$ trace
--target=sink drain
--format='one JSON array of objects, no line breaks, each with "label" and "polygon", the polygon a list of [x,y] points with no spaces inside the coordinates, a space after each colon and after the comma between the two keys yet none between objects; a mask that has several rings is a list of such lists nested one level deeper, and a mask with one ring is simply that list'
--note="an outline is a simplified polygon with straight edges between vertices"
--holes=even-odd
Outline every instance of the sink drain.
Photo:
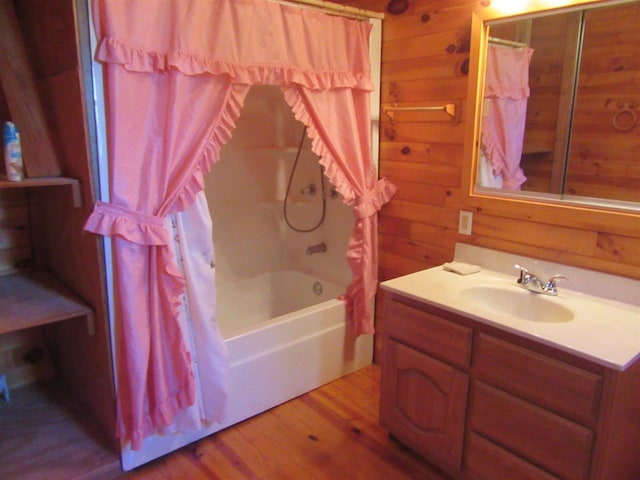
[{"label": "sink drain", "polygon": [[321,295],[323,292],[323,287],[321,283],[316,281],[313,285],[313,290],[316,295]]}]

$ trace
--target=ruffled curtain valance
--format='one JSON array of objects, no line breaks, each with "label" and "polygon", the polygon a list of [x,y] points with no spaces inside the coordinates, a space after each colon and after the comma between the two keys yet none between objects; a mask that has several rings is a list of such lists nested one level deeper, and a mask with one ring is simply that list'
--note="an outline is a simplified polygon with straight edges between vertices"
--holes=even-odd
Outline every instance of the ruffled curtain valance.
[{"label": "ruffled curtain valance", "polygon": [[[101,61],[121,65],[129,71],[144,72],[159,72],[175,69],[187,75],[227,75],[232,83],[281,85],[294,83],[316,91],[334,88],[350,88],[372,91],[368,48],[370,28],[369,24],[306,9],[262,0],[191,0],[180,2],[169,0],[154,0],[150,9],[150,1],[136,1],[117,0],[108,2],[108,8],[98,9],[95,22],[100,40],[96,54]],[[164,28],[172,24],[180,24],[180,30]]]},{"label": "ruffled curtain valance", "polygon": [[[347,203],[354,206],[355,226],[346,255],[354,277],[344,296],[355,335],[373,332],[371,301],[377,288],[377,210],[394,195],[395,187],[385,180],[378,180],[371,150],[369,24],[265,0],[93,0],[93,13],[98,40],[96,58],[103,63],[107,104],[107,141],[109,160],[110,203],[98,202],[84,229],[113,238],[115,289],[115,351],[118,386],[118,435],[136,451],[144,438],[170,424],[175,417],[198,398],[192,359],[176,320],[182,303],[192,301],[183,295],[191,280],[181,273],[168,245],[172,240],[162,224],[169,214],[186,211],[203,189],[204,176],[218,159],[220,149],[229,139],[251,84],[279,84],[297,119],[306,124],[314,152],[319,155],[326,174]],[[219,421],[223,415],[225,391],[216,396],[216,407],[203,409],[202,422]],[[199,372],[220,371],[218,359],[212,359],[210,368],[199,359]],[[217,330],[208,332],[220,349],[224,344]],[[201,317],[200,328],[210,328],[211,318]]]}]

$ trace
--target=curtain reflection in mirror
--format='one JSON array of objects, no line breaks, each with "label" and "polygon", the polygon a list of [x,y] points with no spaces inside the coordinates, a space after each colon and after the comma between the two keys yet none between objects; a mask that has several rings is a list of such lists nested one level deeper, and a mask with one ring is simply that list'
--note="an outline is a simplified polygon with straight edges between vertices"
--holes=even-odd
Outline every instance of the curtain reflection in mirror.
[{"label": "curtain reflection in mirror", "polygon": [[480,174],[478,180],[480,186],[513,190],[519,190],[526,178],[520,166],[526,119],[527,102],[529,95],[529,66],[534,50],[525,45],[514,42],[506,42],[491,38],[487,50],[485,87],[480,155]]}]

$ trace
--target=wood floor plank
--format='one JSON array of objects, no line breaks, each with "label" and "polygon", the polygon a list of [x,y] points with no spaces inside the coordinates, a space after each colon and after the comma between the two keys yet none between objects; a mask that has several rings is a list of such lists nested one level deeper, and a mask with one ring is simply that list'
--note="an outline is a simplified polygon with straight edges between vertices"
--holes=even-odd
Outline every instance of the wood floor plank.
[{"label": "wood floor plank", "polygon": [[378,365],[372,365],[317,389],[250,419],[121,476],[128,480],[174,479],[205,480],[217,479],[228,480],[297,480],[301,479],[336,480],[447,480],[446,476],[440,473],[412,452],[390,438],[378,424],[380,369]]},{"label": "wood floor plank", "polygon": [[114,479],[139,480],[293,480],[305,479],[332,480],[446,480],[445,476],[439,473],[411,451],[391,439],[378,424],[380,367],[372,365],[172,453],[130,472],[120,472],[117,453],[105,447],[93,425],[81,416],[65,389],[36,384],[28,389],[12,391],[12,402],[0,406],[0,478],[10,480],[110,480]]}]

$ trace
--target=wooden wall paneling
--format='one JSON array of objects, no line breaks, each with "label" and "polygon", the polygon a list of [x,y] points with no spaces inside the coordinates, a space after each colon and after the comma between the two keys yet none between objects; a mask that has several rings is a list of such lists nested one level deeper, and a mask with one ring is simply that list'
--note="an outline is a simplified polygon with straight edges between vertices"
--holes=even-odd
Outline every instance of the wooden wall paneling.
[{"label": "wooden wall paneling", "polygon": [[425,43],[422,37],[403,37],[385,42],[382,52],[382,62],[404,60],[412,58],[427,57],[445,53],[449,50],[451,54],[465,46],[458,37],[455,32],[446,31],[432,34],[430,42]]},{"label": "wooden wall paneling", "polygon": [[[454,124],[453,120],[449,119],[445,119],[442,123],[432,122],[404,122],[399,120],[392,124],[392,123],[383,119],[382,124],[382,129],[381,140],[388,140],[400,142],[415,142],[424,141],[432,143],[458,143],[463,139],[464,133],[464,127],[459,124]],[[418,112],[425,116],[434,115],[434,112]],[[406,106],[406,104],[401,104],[398,106]],[[405,113],[399,112],[398,115]]]},{"label": "wooden wall paneling", "polygon": [[45,215],[41,193],[39,189],[28,189],[27,191],[29,206],[30,235],[32,252],[32,259],[31,264],[26,266],[36,270],[43,270],[47,268],[47,261],[45,247],[48,240],[48,236],[43,227],[43,220]]},{"label": "wooden wall paneling", "polygon": [[384,233],[401,236],[408,237],[411,229],[411,222],[405,219],[401,219],[396,217],[380,215],[378,224],[379,232]]},{"label": "wooden wall paneling", "polygon": [[459,187],[461,168],[458,166],[451,166],[439,164],[426,164],[422,163],[397,161],[386,161],[380,168],[380,174],[387,177],[392,181],[423,184],[430,184],[441,187]]},{"label": "wooden wall paneling", "polygon": [[17,269],[30,266],[34,258],[31,239],[30,226],[30,217],[32,212],[30,208],[28,191],[20,189],[0,190],[0,275],[15,273]]},{"label": "wooden wall paneling", "polygon": [[390,216],[412,221],[444,226],[457,229],[458,222],[457,218],[452,218],[453,211],[449,211],[445,208],[421,203],[416,203],[399,200],[395,200],[383,208],[379,214],[382,216]]},{"label": "wooden wall paneling", "polygon": [[379,251],[379,262],[380,268],[385,270],[387,273],[386,279],[393,278],[411,273],[428,268],[431,266],[426,260],[421,260],[410,258],[404,255],[397,254],[387,249]]},{"label": "wooden wall paneling", "polygon": [[[414,240],[401,238],[395,236],[379,235],[379,241],[380,247],[386,251],[401,256],[418,261],[422,261],[432,265],[437,265],[439,260],[443,257],[437,254],[437,245],[430,244]],[[442,250],[448,256],[451,252],[443,246]],[[433,261],[434,255],[438,260]]]},{"label": "wooden wall paneling", "polygon": [[383,104],[398,102],[417,102],[424,101],[449,103],[452,99],[466,99],[466,79],[463,77],[455,77],[444,79],[440,78],[428,83],[419,79],[393,82],[387,83],[383,82],[381,88],[381,99]]},{"label": "wooden wall paneling", "polygon": [[[423,184],[402,180],[392,175],[386,174],[384,175],[391,179],[393,177],[392,181],[398,189],[396,195],[397,199],[417,203],[428,203],[434,205],[444,206],[448,195],[450,191],[446,186],[435,186],[432,188],[424,188]],[[392,169],[385,169],[385,172],[392,172]]]},{"label": "wooden wall paneling", "polygon": [[[550,223],[543,223],[539,220],[534,220],[529,213],[518,217],[513,210],[499,210],[484,208],[474,213],[474,231],[471,237],[460,236],[460,241],[486,247],[572,265],[577,265],[604,272],[635,278],[639,275],[637,247],[638,237],[632,233],[638,229],[638,219],[631,216],[627,219],[628,229],[623,225],[600,228],[588,223],[579,228],[562,226],[562,220],[567,218],[559,213]],[[533,234],[540,241],[534,241],[530,238]],[[520,232],[518,226],[524,230]]]},{"label": "wooden wall paneling", "polygon": [[[0,88],[0,120],[5,121],[11,118],[8,105],[2,88]],[[4,161],[0,165],[0,173],[4,174],[5,170]]]},{"label": "wooden wall paneling", "polygon": [[[392,125],[384,116],[380,148],[381,174],[386,176],[400,188],[392,203],[382,209],[379,222],[387,228],[380,235],[380,276],[384,279],[437,265],[451,259],[454,245],[442,240],[443,237],[457,236],[457,218],[448,213],[446,206],[460,186],[464,127],[443,115],[419,112],[398,112]],[[409,10],[398,18],[387,15],[383,27],[382,105],[395,104],[399,106],[431,106],[455,102],[463,116],[465,106],[466,82],[465,72],[470,28],[470,15],[460,15],[464,2],[412,2]],[[382,347],[377,342],[376,351],[378,355]],[[428,33],[429,41],[424,40]]]},{"label": "wooden wall paneling", "polygon": [[[556,208],[549,209],[545,206],[534,202],[520,201],[497,202],[486,199],[480,199],[475,207],[468,207],[487,214],[500,216],[508,219],[525,220],[535,224],[544,225],[548,224],[562,226],[575,229],[579,232],[584,230],[589,231],[603,231],[636,237],[640,236],[640,219],[637,214],[629,212],[625,214],[618,212],[614,215],[590,215],[595,211],[589,208],[579,209],[571,209],[559,204]],[[536,244],[533,238],[530,243]]]},{"label": "wooden wall paneling", "polygon": [[[446,31],[465,30],[470,29],[470,16],[466,15],[465,4],[469,2],[465,0],[461,2],[442,2],[441,7],[429,7],[426,2],[410,2],[410,8],[403,14],[397,17],[387,14],[385,20],[383,32],[383,41],[390,41],[405,37],[414,37],[426,34]],[[389,21],[392,17],[394,21]]]},{"label": "wooden wall paneling", "polygon": [[54,378],[55,371],[41,328],[32,328],[8,333],[0,335],[0,373],[6,375],[9,388],[13,389],[39,381]]},{"label": "wooden wall paneling", "polygon": [[15,207],[7,207],[3,210],[4,218],[2,218],[0,230],[0,249],[5,250],[16,248],[25,248],[29,246],[30,240],[29,225],[23,220],[28,219],[28,207],[23,205]]},{"label": "wooden wall paneling", "polygon": [[44,78],[67,70],[76,66],[77,60],[75,48],[68,48],[75,43],[74,29],[68,27],[74,23],[74,13],[68,0],[51,2],[50,0],[19,0],[14,2],[16,13],[20,19],[20,27],[26,42],[26,46],[35,78]]},{"label": "wooden wall paneling", "polygon": [[399,60],[391,60],[385,64],[385,70],[381,72],[381,82],[386,83],[407,80],[418,80],[422,79],[443,77],[452,73],[452,71],[461,74],[464,70],[468,56],[468,52],[464,52],[460,53],[456,53],[433,56],[418,57]]},{"label": "wooden wall paneling", "polygon": [[90,169],[90,163],[89,140],[85,124],[85,103],[79,103],[84,94],[80,81],[80,72],[77,66],[75,67],[40,80],[40,88],[45,94],[47,101],[45,105],[48,122],[59,147],[60,156],[66,159],[64,166],[66,175],[73,178],[77,178],[81,183],[81,191],[83,208],[67,212],[67,214],[82,217],[88,215],[92,208],[95,197],[95,190]]},{"label": "wooden wall paneling", "polygon": [[516,243],[512,241],[478,236],[465,241],[465,243],[469,243],[488,248],[519,254],[536,258],[543,258],[547,260],[570,265],[579,265],[585,268],[628,277],[633,278],[639,273],[639,269],[634,265],[611,261],[595,257],[574,254],[570,252],[539,247],[534,245],[528,244]]},{"label": "wooden wall paneling", "polygon": [[605,232],[598,232],[597,242],[596,246],[595,257],[635,267],[640,267],[640,256],[637,255],[638,243],[638,239],[633,237],[627,236],[617,235]]},{"label": "wooden wall paneling", "polygon": [[457,225],[453,226],[442,226],[418,222],[414,222],[411,226],[410,238],[416,241],[420,239],[424,242],[445,253],[437,260],[443,260],[438,263],[434,263],[433,265],[441,264],[452,259],[453,255],[453,250],[452,246],[457,241],[461,240],[461,236],[457,230]]},{"label": "wooden wall paneling", "polygon": [[402,161],[422,163],[432,163],[448,165],[457,165],[461,168],[462,146],[458,144],[434,143],[416,142],[418,143],[406,142],[392,142],[384,140],[380,142],[380,154],[387,160],[396,159]]},{"label": "wooden wall paneling", "polygon": [[[16,270],[16,266],[31,262],[31,257],[32,251],[30,246],[26,247],[16,247],[8,249],[0,249],[0,275],[14,273]],[[2,209],[1,204],[0,209]]]},{"label": "wooden wall paneling", "polygon": [[594,256],[597,238],[597,232],[585,231],[577,235],[575,229],[555,225],[543,224],[533,224],[532,222],[480,214],[474,220],[473,228],[475,235],[496,238],[525,244],[531,242],[532,236],[536,238],[535,245],[541,248],[547,248],[561,251],[565,250],[583,255]]}]

